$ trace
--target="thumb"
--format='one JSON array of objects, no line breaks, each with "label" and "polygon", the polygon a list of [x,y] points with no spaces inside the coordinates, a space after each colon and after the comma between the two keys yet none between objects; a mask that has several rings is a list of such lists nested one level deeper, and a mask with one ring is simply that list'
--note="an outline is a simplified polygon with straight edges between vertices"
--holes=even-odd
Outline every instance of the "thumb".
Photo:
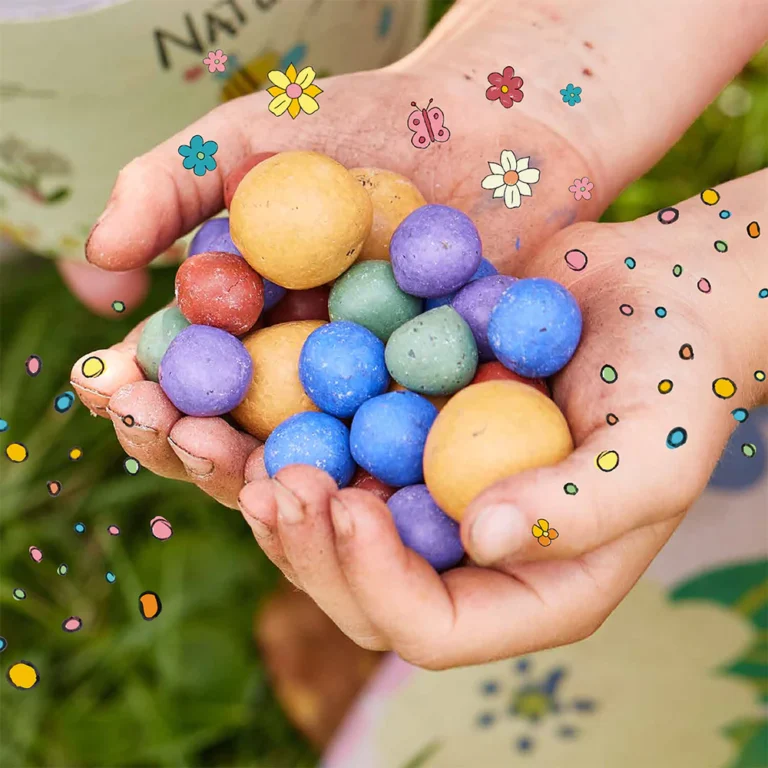
[{"label": "thumb", "polygon": [[[718,459],[720,446],[724,444],[732,427],[725,414],[707,408],[708,414],[698,413],[695,420],[665,408],[649,414],[650,408],[642,408],[613,426],[604,425],[591,433],[568,458],[554,466],[526,471],[501,481],[477,497],[469,507],[462,523],[462,540],[471,558],[480,565],[508,565],[543,559],[574,558],[610,542],[631,530],[674,517],[687,509],[703,489]],[[672,431],[680,426],[682,416],[685,433]],[[677,448],[671,444],[685,439]]]},{"label": "thumb", "polygon": [[[71,292],[89,309],[96,314],[107,317],[113,317],[121,311],[131,311],[143,302],[149,288],[149,277],[145,269],[134,270],[125,272],[108,272],[87,263],[70,261],[58,261],[57,267],[62,279]],[[125,309],[115,308],[112,303],[121,302]]]}]

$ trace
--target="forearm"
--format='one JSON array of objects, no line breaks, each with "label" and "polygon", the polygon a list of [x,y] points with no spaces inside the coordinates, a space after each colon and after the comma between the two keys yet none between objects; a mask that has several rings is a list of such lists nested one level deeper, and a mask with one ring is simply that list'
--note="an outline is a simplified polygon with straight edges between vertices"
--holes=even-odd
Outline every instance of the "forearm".
[{"label": "forearm", "polygon": [[[723,0],[554,0],[550,2],[499,0],[459,0],[421,47],[399,64],[433,72],[443,80],[451,74],[474,80],[480,88],[487,88],[486,76],[509,65],[524,79],[524,101],[514,106],[556,131],[583,154],[605,205],[624,187],[655,163],[768,38],[768,5],[761,0],[732,0],[725,14]],[[572,110],[561,101],[560,90],[570,82],[582,87],[582,103]]]}]

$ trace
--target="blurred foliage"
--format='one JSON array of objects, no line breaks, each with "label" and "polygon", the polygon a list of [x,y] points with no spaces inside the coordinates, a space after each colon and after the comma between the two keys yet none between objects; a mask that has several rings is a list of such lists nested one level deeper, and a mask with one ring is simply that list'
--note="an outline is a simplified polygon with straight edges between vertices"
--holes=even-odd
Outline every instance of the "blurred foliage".
[{"label": "blurred foliage", "polygon": [[[152,295],[134,315],[117,316],[113,322],[97,321],[66,293],[51,263],[31,258],[3,271],[0,287],[0,414],[10,425],[0,440],[3,451],[12,440],[25,443],[31,458],[17,465],[0,456],[0,633],[9,643],[0,660],[3,675],[14,660],[27,659],[38,667],[42,681],[31,695],[0,681],[0,766],[136,766],[213,766],[295,767],[314,765],[317,757],[287,722],[271,692],[264,668],[252,641],[253,615],[277,582],[276,570],[266,561],[239,515],[212,502],[191,486],[167,481],[141,470],[135,478],[122,471],[124,455],[106,421],[93,419],[79,403],[64,415],[53,411],[53,397],[67,390],[71,363],[84,353],[108,346],[123,337],[137,319],[161,307],[174,289],[170,270],[155,269]],[[606,213],[605,220],[628,220],[699,193],[703,189],[768,165],[768,51],[763,51],[655,168],[625,191]],[[162,615],[150,623],[140,619],[137,595],[146,590],[157,591],[163,603]],[[151,537],[149,520],[159,513],[170,519],[176,534],[167,542]],[[43,359],[42,374],[31,379],[22,370],[30,353]],[[83,630],[73,634],[62,632],[61,623],[72,614],[83,618]],[[51,499],[45,486],[50,479],[62,482],[62,495]],[[41,547],[44,560],[36,565],[27,554],[30,545]],[[68,450],[77,444],[84,456],[78,463],[69,462]],[[433,2],[433,23],[451,3]],[[15,602],[11,590],[21,585],[28,599]],[[72,529],[78,520],[88,527],[80,537]],[[113,538],[105,529],[118,524],[122,535]],[[70,567],[66,577],[55,572],[62,561]],[[107,569],[117,574],[113,585],[104,580]]]}]

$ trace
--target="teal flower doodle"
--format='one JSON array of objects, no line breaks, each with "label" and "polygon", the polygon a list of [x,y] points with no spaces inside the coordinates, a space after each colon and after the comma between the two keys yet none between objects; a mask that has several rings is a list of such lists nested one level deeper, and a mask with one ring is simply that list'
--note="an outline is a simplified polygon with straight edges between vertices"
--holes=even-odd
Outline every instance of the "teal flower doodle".
[{"label": "teal flower doodle", "polygon": [[181,145],[178,149],[179,154],[185,158],[183,162],[184,168],[194,170],[195,175],[200,176],[204,176],[207,171],[212,171],[216,169],[217,165],[216,160],[212,157],[218,151],[218,144],[214,141],[210,141],[204,142],[203,138],[199,135],[194,135],[188,145]]},{"label": "teal flower doodle", "polygon": [[574,106],[576,104],[581,102],[581,96],[582,88],[569,83],[565,88],[560,90],[562,97],[562,101],[570,106]]}]

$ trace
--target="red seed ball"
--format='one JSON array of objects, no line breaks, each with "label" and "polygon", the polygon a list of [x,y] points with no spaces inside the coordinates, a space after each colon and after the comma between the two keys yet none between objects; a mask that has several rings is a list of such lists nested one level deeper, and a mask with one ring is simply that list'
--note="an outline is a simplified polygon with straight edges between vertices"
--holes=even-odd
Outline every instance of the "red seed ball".
[{"label": "red seed ball", "polygon": [[482,363],[478,368],[474,378],[470,384],[474,384],[494,380],[508,380],[515,381],[530,385],[537,389],[548,397],[551,396],[547,383],[542,379],[534,379],[522,377],[511,371],[497,361]]},{"label": "red seed ball", "polygon": [[360,468],[359,467],[350,484],[351,487],[371,492],[378,498],[386,503],[394,493],[396,489],[385,484]]},{"label": "red seed ball", "polygon": [[176,297],[180,311],[191,323],[216,327],[235,335],[242,335],[252,328],[261,314],[264,300],[262,278],[238,255],[221,252],[209,252],[196,255],[186,260],[178,269],[175,282]]},{"label": "red seed ball", "polygon": [[326,285],[306,290],[289,290],[285,296],[279,301],[275,307],[265,314],[265,322],[269,325],[275,325],[287,322],[303,320],[318,320],[329,321],[328,306],[328,301],[330,290]]},{"label": "red seed ball", "polygon": [[265,160],[277,154],[270,151],[251,155],[247,157],[228,174],[224,183],[224,194],[225,206],[229,209],[231,201],[238,186],[247,173],[253,168]]}]

